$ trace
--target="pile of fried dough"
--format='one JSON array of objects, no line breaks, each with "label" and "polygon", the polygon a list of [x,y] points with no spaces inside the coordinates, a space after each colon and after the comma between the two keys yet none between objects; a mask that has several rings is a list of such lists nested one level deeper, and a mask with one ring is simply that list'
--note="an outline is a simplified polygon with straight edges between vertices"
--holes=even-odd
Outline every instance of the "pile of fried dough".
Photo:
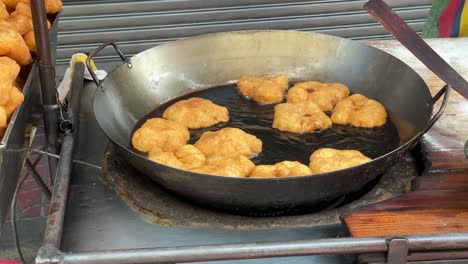
[{"label": "pile of fried dough", "polygon": [[[8,125],[8,121],[15,110],[25,99],[21,91],[23,87],[18,87],[17,79],[22,66],[30,64],[36,51],[35,37],[33,27],[31,7],[29,0],[0,0],[0,139],[3,135]],[[48,15],[52,15],[61,11],[63,7],[61,0],[45,0],[46,11]],[[50,28],[51,24],[48,20],[48,27]]]}]

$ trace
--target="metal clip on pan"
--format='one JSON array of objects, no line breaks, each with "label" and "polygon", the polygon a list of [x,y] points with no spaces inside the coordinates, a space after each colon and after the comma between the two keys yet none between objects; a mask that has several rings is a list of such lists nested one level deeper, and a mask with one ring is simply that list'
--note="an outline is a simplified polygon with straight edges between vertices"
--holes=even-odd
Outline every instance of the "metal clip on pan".
[{"label": "metal clip on pan", "polygon": [[97,86],[97,87],[101,87],[102,81],[99,80],[93,70],[90,64],[91,61],[94,56],[106,47],[110,45],[114,48],[121,59],[124,63],[126,63],[129,68],[133,68],[131,63],[126,57],[119,47],[113,42],[106,42],[100,46],[90,53],[86,61],[86,66],[93,79]]}]

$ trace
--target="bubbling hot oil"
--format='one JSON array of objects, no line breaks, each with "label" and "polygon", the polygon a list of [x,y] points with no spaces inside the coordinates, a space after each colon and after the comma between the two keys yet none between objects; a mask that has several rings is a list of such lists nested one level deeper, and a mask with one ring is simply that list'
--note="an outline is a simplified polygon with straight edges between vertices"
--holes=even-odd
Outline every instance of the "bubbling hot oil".
[{"label": "bubbling hot oil", "polygon": [[171,105],[178,101],[194,97],[198,97],[210,100],[214,103],[228,108],[230,120],[226,123],[219,124],[207,128],[190,130],[191,136],[189,143],[193,144],[197,141],[203,132],[218,130],[225,127],[235,127],[255,136],[263,142],[263,149],[261,153],[252,158],[255,164],[272,164],[285,160],[298,161],[308,166],[310,155],[316,150],[323,148],[350,149],[358,150],[370,158],[377,158],[399,147],[399,138],[397,129],[389,118],[384,126],[373,128],[360,128],[347,125],[340,125],[334,124],[331,128],[321,131],[303,134],[284,132],[272,128],[274,113],[274,104],[268,105],[261,105],[240,95],[237,91],[235,84],[211,88],[187,94],[169,101],[155,109],[138,122],[135,128],[139,128],[148,118],[162,117],[163,112]]}]

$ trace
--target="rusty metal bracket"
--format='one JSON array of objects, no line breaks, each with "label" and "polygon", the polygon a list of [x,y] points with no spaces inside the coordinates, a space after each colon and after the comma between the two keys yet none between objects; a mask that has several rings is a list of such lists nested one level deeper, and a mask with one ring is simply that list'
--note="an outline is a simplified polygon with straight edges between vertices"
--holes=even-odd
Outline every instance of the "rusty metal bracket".
[{"label": "rusty metal bracket", "polygon": [[409,250],[408,249],[408,240],[405,238],[392,238],[388,240],[387,239],[388,247],[387,264],[406,264],[407,262],[407,258]]}]

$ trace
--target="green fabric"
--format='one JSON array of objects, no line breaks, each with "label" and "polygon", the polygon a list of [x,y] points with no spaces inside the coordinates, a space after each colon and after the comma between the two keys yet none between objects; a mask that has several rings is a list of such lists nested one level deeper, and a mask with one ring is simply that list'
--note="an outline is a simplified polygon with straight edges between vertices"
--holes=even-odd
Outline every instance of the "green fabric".
[{"label": "green fabric", "polygon": [[422,32],[422,36],[425,38],[439,38],[438,20],[440,16],[450,2],[450,0],[434,0],[426,22],[423,28]]}]

